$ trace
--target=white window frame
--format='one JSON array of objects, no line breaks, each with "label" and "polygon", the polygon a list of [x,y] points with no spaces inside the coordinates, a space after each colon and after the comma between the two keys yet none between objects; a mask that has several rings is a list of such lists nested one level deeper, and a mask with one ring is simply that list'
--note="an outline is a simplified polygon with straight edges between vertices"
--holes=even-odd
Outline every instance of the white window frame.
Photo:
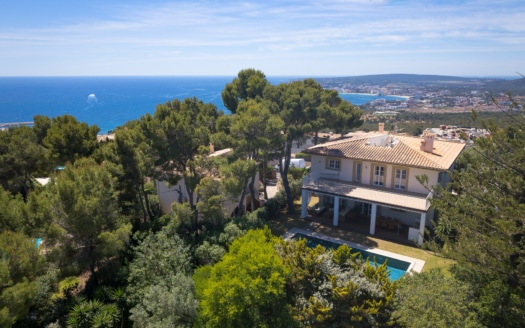
[{"label": "white window frame", "polygon": [[328,159],[327,166],[328,169],[333,170],[340,170],[341,166],[341,161],[337,159]]},{"label": "white window frame", "polygon": [[407,186],[408,170],[400,168],[396,168],[394,171],[394,189],[401,190],[407,190]]},{"label": "white window frame", "polygon": [[386,167],[384,166],[378,165],[374,165],[373,174],[373,185],[378,186],[385,186],[386,178],[385,180],[386,172]]}]

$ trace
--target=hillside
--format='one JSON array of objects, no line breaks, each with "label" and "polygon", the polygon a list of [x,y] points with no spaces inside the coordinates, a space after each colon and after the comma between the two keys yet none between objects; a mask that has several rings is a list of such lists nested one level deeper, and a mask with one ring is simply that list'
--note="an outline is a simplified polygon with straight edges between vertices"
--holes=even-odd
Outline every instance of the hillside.
[{"label": "hillside", "polygon": [[490,79],[471,78],[467,78],[451,76],[429,75],[407,74],[381,74],[377,75],[368,75],[344,77],[324,78],[315,79],[321,83],[368,83],[377,84],[400,83],[453,83],[462,82],[464,83],[486,81]]}]

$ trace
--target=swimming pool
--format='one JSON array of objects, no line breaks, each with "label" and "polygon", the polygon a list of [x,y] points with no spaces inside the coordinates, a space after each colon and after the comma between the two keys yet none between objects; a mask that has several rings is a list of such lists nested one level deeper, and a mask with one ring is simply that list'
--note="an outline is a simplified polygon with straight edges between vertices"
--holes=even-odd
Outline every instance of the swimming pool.
[{"label": "swimming pool", "polygon": [[[374,258],[376,263],[380,265],[387,261],[387,270],[389,273],[389,277],[391,281],[399,280],[406,272],[410,268],[411,263],[379,254],[370,252],[353,247],[349,245],[352,249],[352,253],[359,253],[370,262],[373,264]],[[305,239],[308,247],[313,247],[320,245],[328,249],[336,249],[344,243],[342,242],[339,243],[307,235],[300,233],[295,233],[291,238],[296,240],[301,239]]]}]

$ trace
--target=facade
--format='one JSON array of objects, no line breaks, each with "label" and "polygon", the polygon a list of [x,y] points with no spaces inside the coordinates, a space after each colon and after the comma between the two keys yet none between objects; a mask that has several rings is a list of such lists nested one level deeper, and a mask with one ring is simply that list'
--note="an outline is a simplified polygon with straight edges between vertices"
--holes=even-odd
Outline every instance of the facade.
[{"label": "facade", "polygon": [[[394,135],[383,132],[383,126],[381,122],[379,132],[352,134],[341,139],[308,148],[305,152],[311,155],[311,173],[303,179],[301,217],[305,218],[309,215],[327,211],[333,221],[333,226],[338,226],[340,219],[352,224],[352,217],[358,215],[369,217],[370,223],[369,234],[374,235],[377,227],[400,231],[403,228],[408,231],[408,239],[422,245],[425,226],[431,226],[431,221],[434,217],[434,211],[430,208],[431,188],[439,184],[444,186],[449,180],[448,171],[452,171],[455,161],[465,146],[464,143],[436,140],[434,135],[427,133],[422,138]],[[310,209],[308,205],[313,194],[319,197],[319,202]],[[427,188],[418,181],[417,176],[427,176]]]}]

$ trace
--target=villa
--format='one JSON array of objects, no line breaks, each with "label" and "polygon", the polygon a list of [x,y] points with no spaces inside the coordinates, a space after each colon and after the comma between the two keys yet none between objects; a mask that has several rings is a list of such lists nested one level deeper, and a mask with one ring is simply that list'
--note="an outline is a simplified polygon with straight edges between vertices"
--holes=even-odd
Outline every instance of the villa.
[{"label": "villa", "polygon": [[[365,217],[369,222],[369,234],[373,236],[378,228],[404,234],[405,241],[416,241],[420,246],[423,242],[425,227],[431,227],[435,214],[430,207],[433,186],[444,185],[451,180],[447,172],[453,170],[455,161],[465,147],[465,143],[439,140],[432,134],[426,132],[422,138],[390,134],[384,132],[384,124],[380,123],[378,132],[350,134],[340,139],[311,147],[304,152],[311,155],[311,173],[303,179],[301,217],[325,215],[331,219],[335,227],[342,221],[351,225],[356,216]],[[309,206],[312,195],[318,196],[319,201],[316,205]],[[425,186],[419,182],[418,177],[426,176]]]}]

